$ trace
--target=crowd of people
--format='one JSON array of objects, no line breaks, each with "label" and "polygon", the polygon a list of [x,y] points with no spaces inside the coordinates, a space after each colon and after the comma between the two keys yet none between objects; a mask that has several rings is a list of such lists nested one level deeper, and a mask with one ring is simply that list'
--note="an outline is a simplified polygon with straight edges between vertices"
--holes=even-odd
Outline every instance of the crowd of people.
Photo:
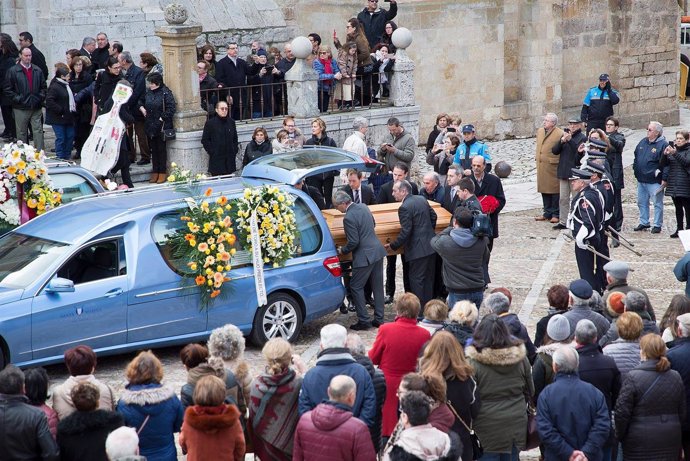
[{"label": "crowd of people", "polygon": [[[132,87],[132,95],[124,106],[120,108],[118,116],[127,127],[127,135],[121,138],[119,157],[110,175],[120,171],[123,183],[128,187],[133,187],[128,167],[134,161],[139,165],[152,164],[151,183],[162,183],[166,179],[167,158],[165,130],[172,129],[176,103],[173,93],[164,84],[162,66],[151,53],[145,52],[139,54],[139,65],[135,64],[132,53],[126,50],[121,42],[109,42],[107,35],[102,32],[95,37],[84,37],[81,49],[71,49],[66,52],[64,62],[56,62],[52,71],[48,69],[44,55],[33,45],[33,36],[28,32],[19,33],[19,48],[8,34],[0,33],[0,86],[2,90],[0,104],[5,130],[0,136],[7,141],[19,140],[28,143],[31,139],[37,149],[45,149],[43,129],[44,122],[53,128],[55,135],[55,154],[60,160],[78,159],[97,117],[110,112],[113,107],[112,95],[118,83]],[[135,133],[141,158],[136,161],[136,147],[133,142]]]},{"label": "crowd of people", "polygon": [[[318,74],[318,109],[324,113],[334,106],[340,109],[369,105],[389,96],[389,79],[395,60],[395,47],[392,42],[392,35],[398,26],[393,20],[397,14],[397,1],[391,0],[389,9],[380,8],[377,0],[367,0],[365,8],[356,16],[347,21],[345,43],[341,42],[334,29],[333,47],[323,42],[318,32],[307,35],[312,45],[312,51],[306,60]],[[284,44],[282,52],[277,46],[269,47],[258,41],[253,41],[250,48],[250,54],[244,58],[239,57],[239,45],[235,42],[229,42],[226,47],[227,55],[217,60],[217,49],[208,42],[198,49],[198,71],[203,109],[211,111],[218,101],[225,100],[231,105],[230,115],[234,121],[276,116],[287,114],[287,89],[285,76],[295,62],[291,43]]]},{"label": "crowd of people", "polygon": [[[142,351],[125,367],[126,387],[119,395],[98,377],[96,353],[84,344],[65,351],[64,361],[71,377],[49,390],[47,372],[41,367],[23,371],[11,365],[0,371],[0,417],[4,422],[0,451],[11,459],[82,460],[176,460],[179,451],[190,460],[226,459],[241,460],[251,452],[260,460],[321,460],[327,447],[329,460],[518,460],[520,451],[538,446],[545,460],[677,460],[690,455],[690,434],[687,405],[690,391],[690,298],[676,294],[657,325],[645,291],[628,284],[625,263],[610,265],[610,280],[603,298],[583,279],[548,289],[549,312],[538,322],[534,338],[511,310],[512,294],[505,288],[494,288],[481,304],[482,318],[476,303],[463,299],[451,307],[437,298],[422,306],[416,294],[404,293],[395,300],[395,320],[382,324],[369,351],[360,336],[339,324],[328,324],[320,330],[320,349],[315,364],[309,369],[287,341],[275,337],[263,346],[264,371],[254,376],[244,358],[245,340],[239,328],[229,324],[213,331],[206,344],[192,343],[182,348],[179,355],[188,377],[179,391],[164,385],[164,367],[152,351]],[[535,414],[525,410],[536,406]]]}]

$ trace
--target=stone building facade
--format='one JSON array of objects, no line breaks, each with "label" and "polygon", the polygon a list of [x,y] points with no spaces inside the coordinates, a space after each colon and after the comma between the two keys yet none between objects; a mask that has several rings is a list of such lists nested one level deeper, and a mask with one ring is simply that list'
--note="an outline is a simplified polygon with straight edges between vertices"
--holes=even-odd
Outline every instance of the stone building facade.
[{"label": "stone building facade", "polygon": [[[584,95],[589,87],[596,85],[599,73],[609,73],[613,84],[621,93],[621,102],[617,110],[625,126],[640,127],[652,118],[666,124],[678,124],[677,93],[679,42],[678,25],[681,11],[677,0],[467,0],[456,2],[433,0],[401,0],[396,23],[413,31],[414,41],[408,52],[416,64],[417,103],[421,106],[420,133],[431,130],[437,111],[459,112],[465,122],[477,124],[479,137],[492,138],[532,135],[544,112],[553,111],[565,118],[579,113]],[[50,63],[62,60],[66,49],[80,46],[82,37],[104,31],[113,39],[121,40],[132,52],[160,51],[160,42],[153,30],[164,22],[161,7],[167,1],[149,0],[1,0],[0,5],[0,30],[14,35],[23,30],[30,30]],[[258,39],[270,45],[280,45],[295,36],[316,32],[329,44],[334,30],[343,38],[346,20],[361,11],[366,2],[347,0],[177,0],[190,8],[192,21],[201,23],[204,31],[198,38],[198,44],[207,41],[221,46],[232,38],[246,51],[252,40]],[[381,1],[380,7],[390,6]]]}]

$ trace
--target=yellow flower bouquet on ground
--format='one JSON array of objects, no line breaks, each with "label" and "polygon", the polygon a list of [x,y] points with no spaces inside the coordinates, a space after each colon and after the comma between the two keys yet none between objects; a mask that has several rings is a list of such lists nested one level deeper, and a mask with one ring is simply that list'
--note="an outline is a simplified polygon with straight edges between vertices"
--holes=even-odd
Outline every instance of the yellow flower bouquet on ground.
[{"label": "yellow flower bouquet on ground", "polygon": [[298,233],[293,205],[293,200],[291,195],[274,186],[265,185],[259,188],[247,188],[237,204],[236,220],[240,241],[244,247],[252,251],[251,238],[251,222],[252,214],[255,213],[262,258],[264,263],[277,267],[283,266],[288,259],[296,252]]},{"label": "yellow flower bouquet on ground", "polygon": [[231,258],[236,252],[235,246],[236,240],[230,215],[232,208],[224,194],[214,199],[212,189],[208,188],[201,199],[197,201],[191,198],[187,199],[188,208],[180,218],[185,223],[185,227],[174,234],[170,239],[172,245],[174,257],[185,260],[189,270],[186,276],[194,279],[196,285],[201,288],[201,309],[208,308],[210,301],[222,294],[222,286],[230,280],[228,273],[231,269]]}]

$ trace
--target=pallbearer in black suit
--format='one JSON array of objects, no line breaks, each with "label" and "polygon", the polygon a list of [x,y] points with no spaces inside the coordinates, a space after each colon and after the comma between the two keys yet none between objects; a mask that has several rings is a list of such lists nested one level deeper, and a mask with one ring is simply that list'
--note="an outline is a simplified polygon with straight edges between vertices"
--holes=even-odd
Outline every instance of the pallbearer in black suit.
[{"label": "pallbearer in black suit", "polygon": [[348,185],[343,186],[341,189],[349,195],[354,203],[359,203],[367,205],[374,205],[376,202],[373,190],[371,186],[362,184],[362,172],[355,169],[348,169],[347,171]]},{"label": "pallbearer in black suit", "polygon": [[447,173],[447,184],[444,190],[444,196],[441,204],[443,208],[447,210],[452,216],[455,209],[462,200],[459,194],[459,182],[462,177],[462,171],[460,165],[454,164],[449,167]]},{"label": "pallbearer in black suit", "polygon": [[[435,269],[434,264],[436,254],[430,243],[431,239],[435,236],[435,229],[437,216],[424,197],[416,195],[411,195],[412,189],[408,180],[396,181],[393,187],[393,194],[396,200],[402,203],[398,210],[401,229],[397,239],[385,247],[395,251],[404,246],[406,260],[408,264],[410,291],[418,297],[422,306],[432,299]],[[419,316],[423,316],[423,312],[420,312]]]},{"label": "pallbearer in black suit", "polygon": [[[338,249],[338,254],[345,254],[352,253],[352,274],[350,282],[350,288],[357,312],[358,322],[350,327],[355,330],[366,330],[372,326],[377,327],[383,323],[384,307],[383,272],[383,259],[386,255],[386,251],[376,235],[374,218],[366,205],[353,203],[349,195],[343,191],[337,191],[334,196],[333,203],[338,210],[345,213],[343,224],[347,241],[346,245]],[[370,320],[366,307],[364,288],[368,280],[371,284],[375,303],[374,320]]]}]

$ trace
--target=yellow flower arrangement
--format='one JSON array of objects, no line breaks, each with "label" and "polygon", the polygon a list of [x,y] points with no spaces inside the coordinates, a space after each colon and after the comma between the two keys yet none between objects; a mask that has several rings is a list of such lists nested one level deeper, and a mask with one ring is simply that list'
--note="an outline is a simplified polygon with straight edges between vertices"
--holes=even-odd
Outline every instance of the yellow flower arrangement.
[{"label": "yellow flower arrangement", "polygon": [[213,194],[213,190],[209,188],[202,193],[203,199],[199,202],[192,200],[184,214],[180,218],[186,225],[174,234],[170,239],[175,257],[185,260],[189,271],[186,275],[194,280],[195,284],[200,290],[201,308],[208,308],[211,300],[221,295],[223,285],[229,281],[228,273],[232,268],[230,262],[236,240],[232,226],[232,220],[229,214],[232,209],[226,197],[222,195],[215,200],[208,200]]},{"label": "yellow flower arrangement", "polygon": [[[0,178],[9,182],[8,189],[12,189],[18,198],[20,194],[20,188],[26,205],[40,215],[60,205],[62,198],[62,191],[54,188],[48,174],[45,162],[46,158],[44,152],[35,150],[33,146],[17,141],[16,143],[6,144],[0,151]],[[1,215],[0,221],[4,221]]]},{"label": "yellow flower arrangement", "polygon": [[250,222],[252,213],[256,212],[256,217],[261,248],[261,253],[265,263],[277,267],[283,266],[288,259],[296,252],[298,233],[293,207],[293,200],[291,196],[277,187],[265,185],[259,188],[249,188],[245,189],[242,197],[238,200],[236,217],[240,241],[246,243],[246,248],[251,251],[251,231]]}]

